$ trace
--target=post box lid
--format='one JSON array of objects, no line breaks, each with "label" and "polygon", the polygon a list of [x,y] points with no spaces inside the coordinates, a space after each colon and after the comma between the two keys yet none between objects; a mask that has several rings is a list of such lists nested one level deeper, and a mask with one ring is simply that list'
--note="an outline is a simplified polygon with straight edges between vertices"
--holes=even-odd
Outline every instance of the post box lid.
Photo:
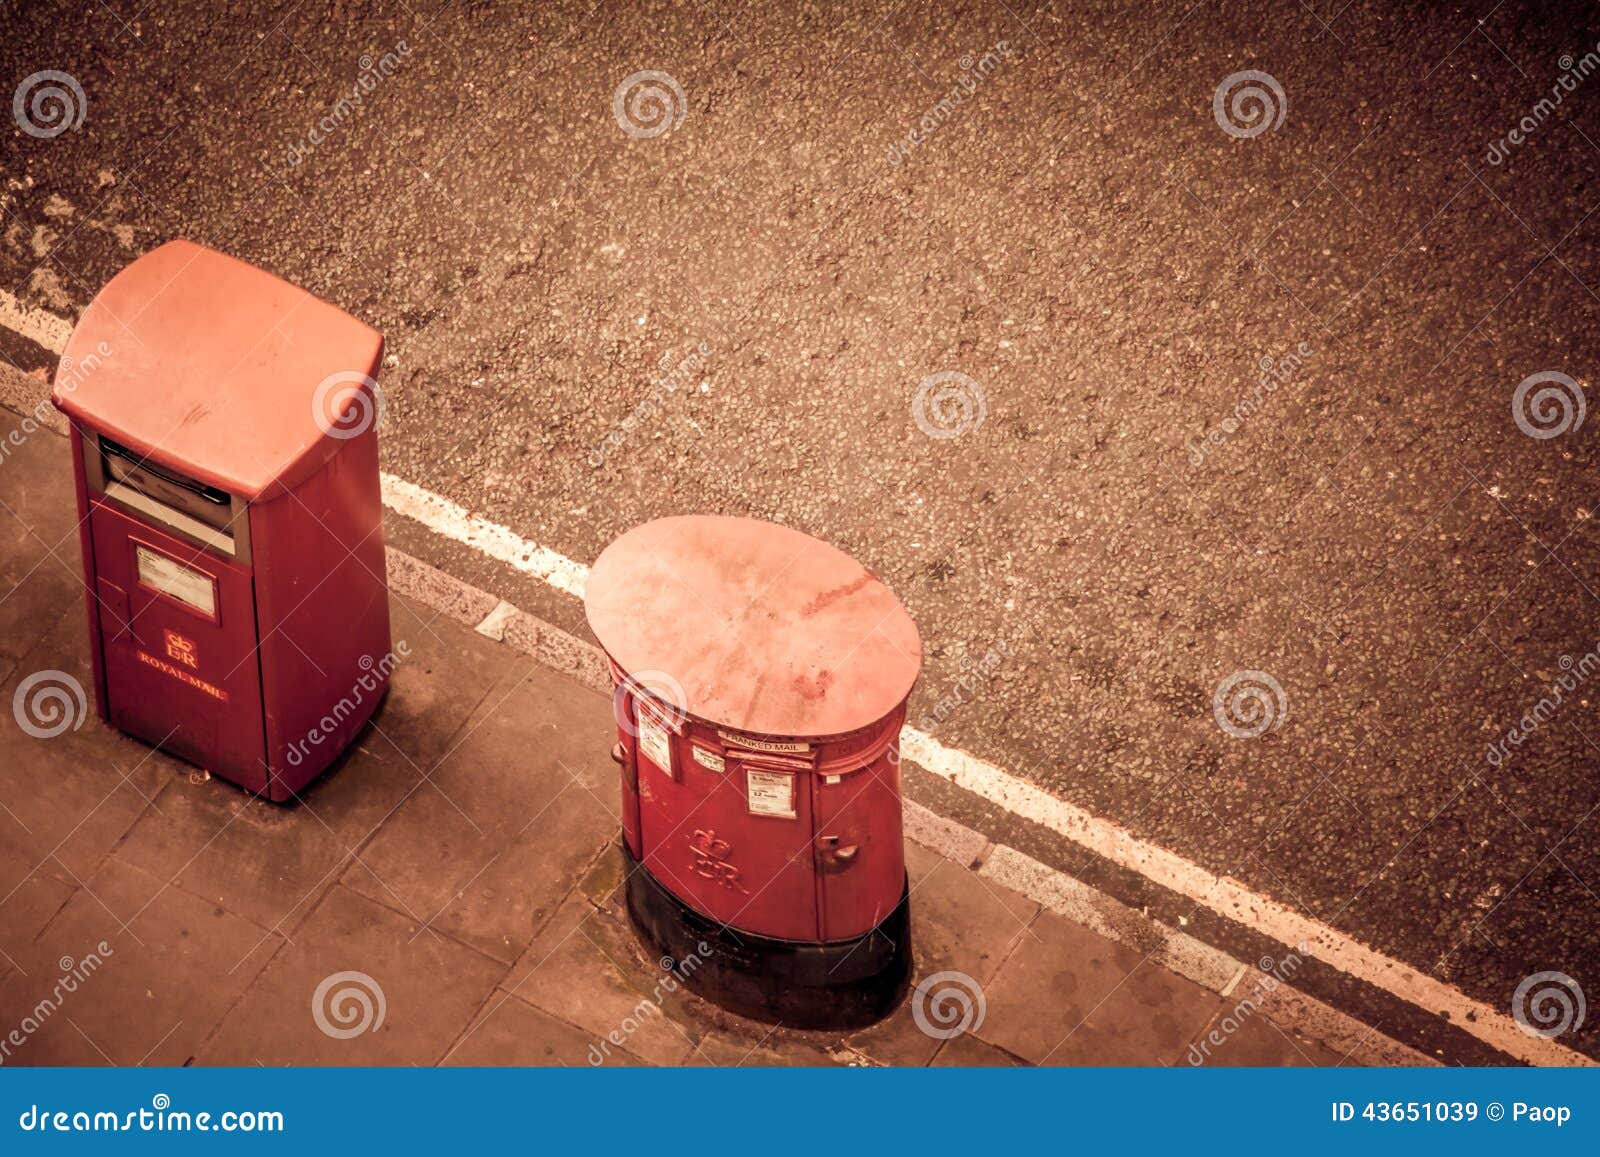
[{"label": "post box lid", "polygon": [[357,405],[376,406],[377,398],[357,402],[378,366],[383,344],[380,333],[334,306],[258,268],[186,240],[171,241],[137,259],[112,278],[88,306],[69,339],[53,392],[53,403],[75,420],[162,464],[247,499],[265,498],[292,486],[331,458],[353,431],[339,424]]},{"label": "post box lid", "polygon": [[[838,549],[793,529],[753,519],[718,516],[674,516],[650,522],[624,533],[598,557],[586,581],[585,598],[588,622],[607,653],[630,676],[660,672],[681,685],[686,702],[676,705],[701,720],[767,736],[825,737],[845,734],[884,719],[906,699],[921,669],[921,641],[914,623],[895,595],[863,566]],[[640,680],[656,691],[664,681]]]}]

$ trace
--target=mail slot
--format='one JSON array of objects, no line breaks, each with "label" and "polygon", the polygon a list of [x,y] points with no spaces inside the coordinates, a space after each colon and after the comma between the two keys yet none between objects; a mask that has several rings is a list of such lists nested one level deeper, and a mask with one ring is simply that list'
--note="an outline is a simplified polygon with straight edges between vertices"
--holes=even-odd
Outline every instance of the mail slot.
[{"label": "mail slot", "polygon": [[376,442],[381,335],[337,308],[259,269],[187,241],[173,241],[118,272],[90,304],[68,341],[52,400],[70,418],[97,709],[121,730],[273,800],[287,800],[332,763],[362,728],[380,700],[392,666]]},{"label": "mail slot", "polygon": [[688,985],[735,1011],[795,1027],[844,1028],[871,1023],[894,1009],[910,980],[911,956],[897,743],[908,695],[920,671],[921,644],[914,622],[887,587],[842,551],[797,531],[751,519],[692,516],[660,519],[629,531],[601,553],[586,582],[587,619],[613,666],[627,904],[635,926],[655,950],[695,966],[684,970]]}]

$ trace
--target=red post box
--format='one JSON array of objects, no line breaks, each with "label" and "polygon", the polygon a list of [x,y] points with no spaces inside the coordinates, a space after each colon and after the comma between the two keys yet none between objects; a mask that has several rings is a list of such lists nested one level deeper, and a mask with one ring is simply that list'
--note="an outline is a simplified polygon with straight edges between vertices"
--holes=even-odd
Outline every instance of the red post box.
[{"label": "red post box", "polygon": [[615,680],[628,910],[637,928],[656,949],[694,968],[682,970],[690,986],[735,1011],[796,1027],[843,1028],[871,1023],[893,1010],[910,982],[911,960],[897,744],[907,698],[920,671],[921,645],[915,625],[890,590],[838,549],[791,529],[741,517],[688,516],[661,519],[631,530],[605,549],[590,572],[585,593],[588,622],[611,661]]},{"label": "red post box", "polygon": [[52,397],[71,422],[97,709],[114,726],[275,801],[287,799],[328,766],[361,729],[381,698],[391,666],[376,429],[381,335],[336,308],[261,270],[184,240],[150,251],[116,275],[90,304],[71,336]]}]

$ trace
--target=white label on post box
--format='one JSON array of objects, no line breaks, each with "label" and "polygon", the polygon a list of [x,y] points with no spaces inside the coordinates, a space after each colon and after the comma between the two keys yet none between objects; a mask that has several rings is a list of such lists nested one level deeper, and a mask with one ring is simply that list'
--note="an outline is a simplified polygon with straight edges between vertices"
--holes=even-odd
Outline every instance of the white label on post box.
[{"label": "white label on post box", "polygon": [[675,778],[673,766],[669,734],[665,727],[651,716],[646,710],[636,708],[639,750],[660,770],[670,778]]},{"label": "white label on post box", "polygon": [[691,745],[692,755],[696,762],[714,772],[725,773],[725,761],[722,755],[696,745]]},{"label": "white label on post box", "polygon": [[139,582],[193,607],[210,617],[215,617],[215,584],[211,576],[184,566],[166,556],[136,544],[136,556]]},{"label": "white label on post box", "polygon": [[790,818],[796,818],[794,806],[794,775],[790,773],[765,772],[746,768],[748,810],[751,814]]}]

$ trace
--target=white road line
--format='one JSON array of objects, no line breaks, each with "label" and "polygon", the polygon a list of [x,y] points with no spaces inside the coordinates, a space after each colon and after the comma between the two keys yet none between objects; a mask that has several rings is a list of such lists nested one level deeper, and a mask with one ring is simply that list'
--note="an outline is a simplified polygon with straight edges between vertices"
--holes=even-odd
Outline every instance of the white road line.
[{"label": "white road line", "polygon": [[582,599],[588,572],[587,567],[556,552],[523,539],[507,527],[478,517],[450,500],[387,473],[381,475],[383,501],[389,508],[418,522],[444,537],[467,546],[523,572],[534,576],[564,592]]},{"label": "white road line", "polygon": [[[919,729],[905,727],[901,737],[901,753],[933,773],[1019,817],[1036,823],[1214,912],[1435,1015],[1446,1014],[1451,1023],[1494,1048],[1529,1064],[1594,1066],[1596,1062],[1551,1040],[1527,1034],[1511,1017],[1340,932],[1158,846],[1143,841],[1120,826],[1058,798],[992,764],[945,745]],[[437,533],[542,580],[565,593],[582,598],[588,567],[524,538],[505,526],[479,517],[454,502],[392,475],[381,475],[384,505]],[[0,290],[0,318],[26,310]],[[71,325],[57,318],[62,333],[46,346],[59,354]]]},{"label": "white road line", "polygon": [[1549,1039],[1528,1035],[1511,1017],[1336,930],[1252,891],[1233,879],[1218,876],[1172,852],[1141,840],[1118,825],[1088,812],[965,752],[950,748],[909,726],[901,734],[901,753],[933,773],[1024,819],[1035,822],[1121,867],[1126,868],[1221,915],[1431,1013],[1447,1015],[1451,1023],[1497,1049],[1533,1065],[1595,1065],[1593,1061]]}]

